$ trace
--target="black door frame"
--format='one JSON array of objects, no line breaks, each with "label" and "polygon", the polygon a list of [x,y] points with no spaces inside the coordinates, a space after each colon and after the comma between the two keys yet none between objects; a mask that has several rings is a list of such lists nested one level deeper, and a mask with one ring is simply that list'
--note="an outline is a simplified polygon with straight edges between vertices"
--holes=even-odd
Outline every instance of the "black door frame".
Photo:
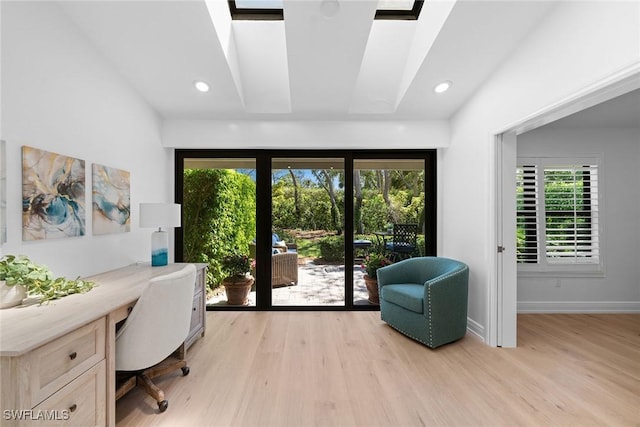
[{"label": "black door frame", "polygon": [[[175,184],[174,201],[179,204],[183,203],[184,167],[184,160],[190,158],[250,158],[256,160],[256,219],[257,265],[268,266],[256,271],[256,305],[249,307],[228,307],[224,306],[206,307],[209,311],[226,310],[312,311],[378,310],[378,306],[366,305],[354,305],[353,300],[353,274],[347,274],[345,268],[345,306],[272,306],[270,246],[260,242],[269,242],[271,238],[271,167],[273,158],[344,158],[345,185],[344,190],[344,207],[345,265],[353,265],[353,203],[347,203],[348,199],[353,201],[353,161],[363,159],[423,159],[425,173],[424,182],[425,204],[425,255],[437,256],[437,158],[435,149],[415,150],[272,150],[250,149],[237,150],[227,149],[176,149],[174,158]],[[183,262],[183,228],[175,228],[174,251],[176,262]]]}]

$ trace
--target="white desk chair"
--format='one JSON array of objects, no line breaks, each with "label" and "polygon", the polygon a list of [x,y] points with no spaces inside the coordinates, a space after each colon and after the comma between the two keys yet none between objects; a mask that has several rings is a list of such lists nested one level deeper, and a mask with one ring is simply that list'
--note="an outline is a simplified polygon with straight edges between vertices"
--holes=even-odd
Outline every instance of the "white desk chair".
[{"label": "white desk chair", "polygon": [[151,280],[136,303],[131,312],[116,335],[116,362],[117,380],[116,400],[121,397],[136,385],[140,385],[157,401],[160,412],[164,412],[168,406],[168,402],[164,397],[164,393],[150,379],[179,368],[185,376],[190,372],[184,359],[184,342],[189,332],[196,275],[196,267],[192,264],[188,264],[183,269]]}]

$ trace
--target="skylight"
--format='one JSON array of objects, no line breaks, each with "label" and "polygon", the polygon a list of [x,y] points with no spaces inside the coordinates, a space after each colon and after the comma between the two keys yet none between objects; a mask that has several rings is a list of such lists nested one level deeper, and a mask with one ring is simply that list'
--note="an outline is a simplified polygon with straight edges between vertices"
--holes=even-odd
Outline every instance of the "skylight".
[{"label": "skylight", "polygon": [[414,6],[415,0],[379,0],[377,10],[412,10]]},{"label": "skylight", "polygon": [[[228,0],[229,7],[231,14],[233,20],[284,20],[283,7],[283,0]],[[379,0],[375,16],[375,19],[398,20],[417,20],[424,2],[424,0]]]},{"label": "skylight", "polygon": [[283,9],[283,0],[228,0],[229,8],[231,13],[232,19],[237,20],[284,20]]},{"label": "skylight", "polygon": [[417,20],[418,18],[424,2],[423,0],[379,0],[375,16],[375,19],[400,20]]},{"label": "skylight", "polygon": [[283,9],[283,0],[235,0],[235,4],[236,8],[241,9]]}]

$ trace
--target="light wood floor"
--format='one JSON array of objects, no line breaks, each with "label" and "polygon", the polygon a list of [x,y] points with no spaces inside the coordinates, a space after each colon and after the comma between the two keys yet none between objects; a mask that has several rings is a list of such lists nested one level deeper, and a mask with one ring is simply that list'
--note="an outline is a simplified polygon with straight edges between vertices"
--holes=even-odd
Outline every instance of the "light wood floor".
[{"label": "light wood floor", "polygon": [[117,403],[117,426],[386,426],[477,425],[496,426],[545,425],[584,426],[589,425],[640,426],[640,315],[558,315],[530,314],[518,316],[518,349],[490,348],[470,334],[456,343],[432,350],[405,337],[381,322],[377,312],[207,312],[207,335],[195,344],[188,355],[191,372],[186,378],[177,372],[157,381],[170,401],[166,413],[158,414],[155,401],[136,389]]}]

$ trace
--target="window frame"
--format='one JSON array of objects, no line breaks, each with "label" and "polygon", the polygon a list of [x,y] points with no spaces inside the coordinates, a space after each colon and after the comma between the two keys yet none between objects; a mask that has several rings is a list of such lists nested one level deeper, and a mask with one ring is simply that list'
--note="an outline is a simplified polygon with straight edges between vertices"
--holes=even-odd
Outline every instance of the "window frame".
[{"label": "window frame", "polygon": [[228,5],[232,20],[243,20],[276,21],[284,20],[284,13],[282,8],[237,8],[235,0],[228,0]]},{"label": "window frame", "polygon": [[[535,239],[537,258],[534,262],[517,262],[518,276],[541,277],[547,276],[562,277],[604,277],[603,213],[601,188],[603,187],[601,154],[576,157],[517,157],[517,168],[535,168],[535,189],[529,186],[531,194],[537,194],[534,205],[536,210],[527,216],[535,216],[535,228],[529,228],[529,233],[525,234],[525,241]],[[570,262],[557,259],[552,260],[547,251],[549,240],[547,236],[547,218],[563,216],[562,213],[547,212],[546,208],[547,200],[545,189],[545,171],[556,168],[571,168],[579,165],[589,165],[594,167],[595,177],[590,173],[588,179],[588,185],[590,190],[582,202],[589,205],[578,211],[574,208],[574,216],[589,216],[589,223],[591,228],[590,239],[598,242],[597,262]],[[516,211],[517,219],[521,218],[523,211]],[[537,234],[532,238],[531,233]],[[523,193],[527,191],[523,187]]]},{"label": "window frame", "polygon": [[412,10],[407,10],[377,9],[375,15],[374,20],[416,20],[418,19],[424,3],[424,0],[415,0]]},{"label": "window frame", "polygon": [[[238,8],[235,0],[227,0],[232,20],[264,20],[273,21],[284,20],[284,13],[282,8]],[[393,9],[376,9],[374,20],[417,20],[423,7],[424,0],[414,0],[413,8],[409,10]]]}]

